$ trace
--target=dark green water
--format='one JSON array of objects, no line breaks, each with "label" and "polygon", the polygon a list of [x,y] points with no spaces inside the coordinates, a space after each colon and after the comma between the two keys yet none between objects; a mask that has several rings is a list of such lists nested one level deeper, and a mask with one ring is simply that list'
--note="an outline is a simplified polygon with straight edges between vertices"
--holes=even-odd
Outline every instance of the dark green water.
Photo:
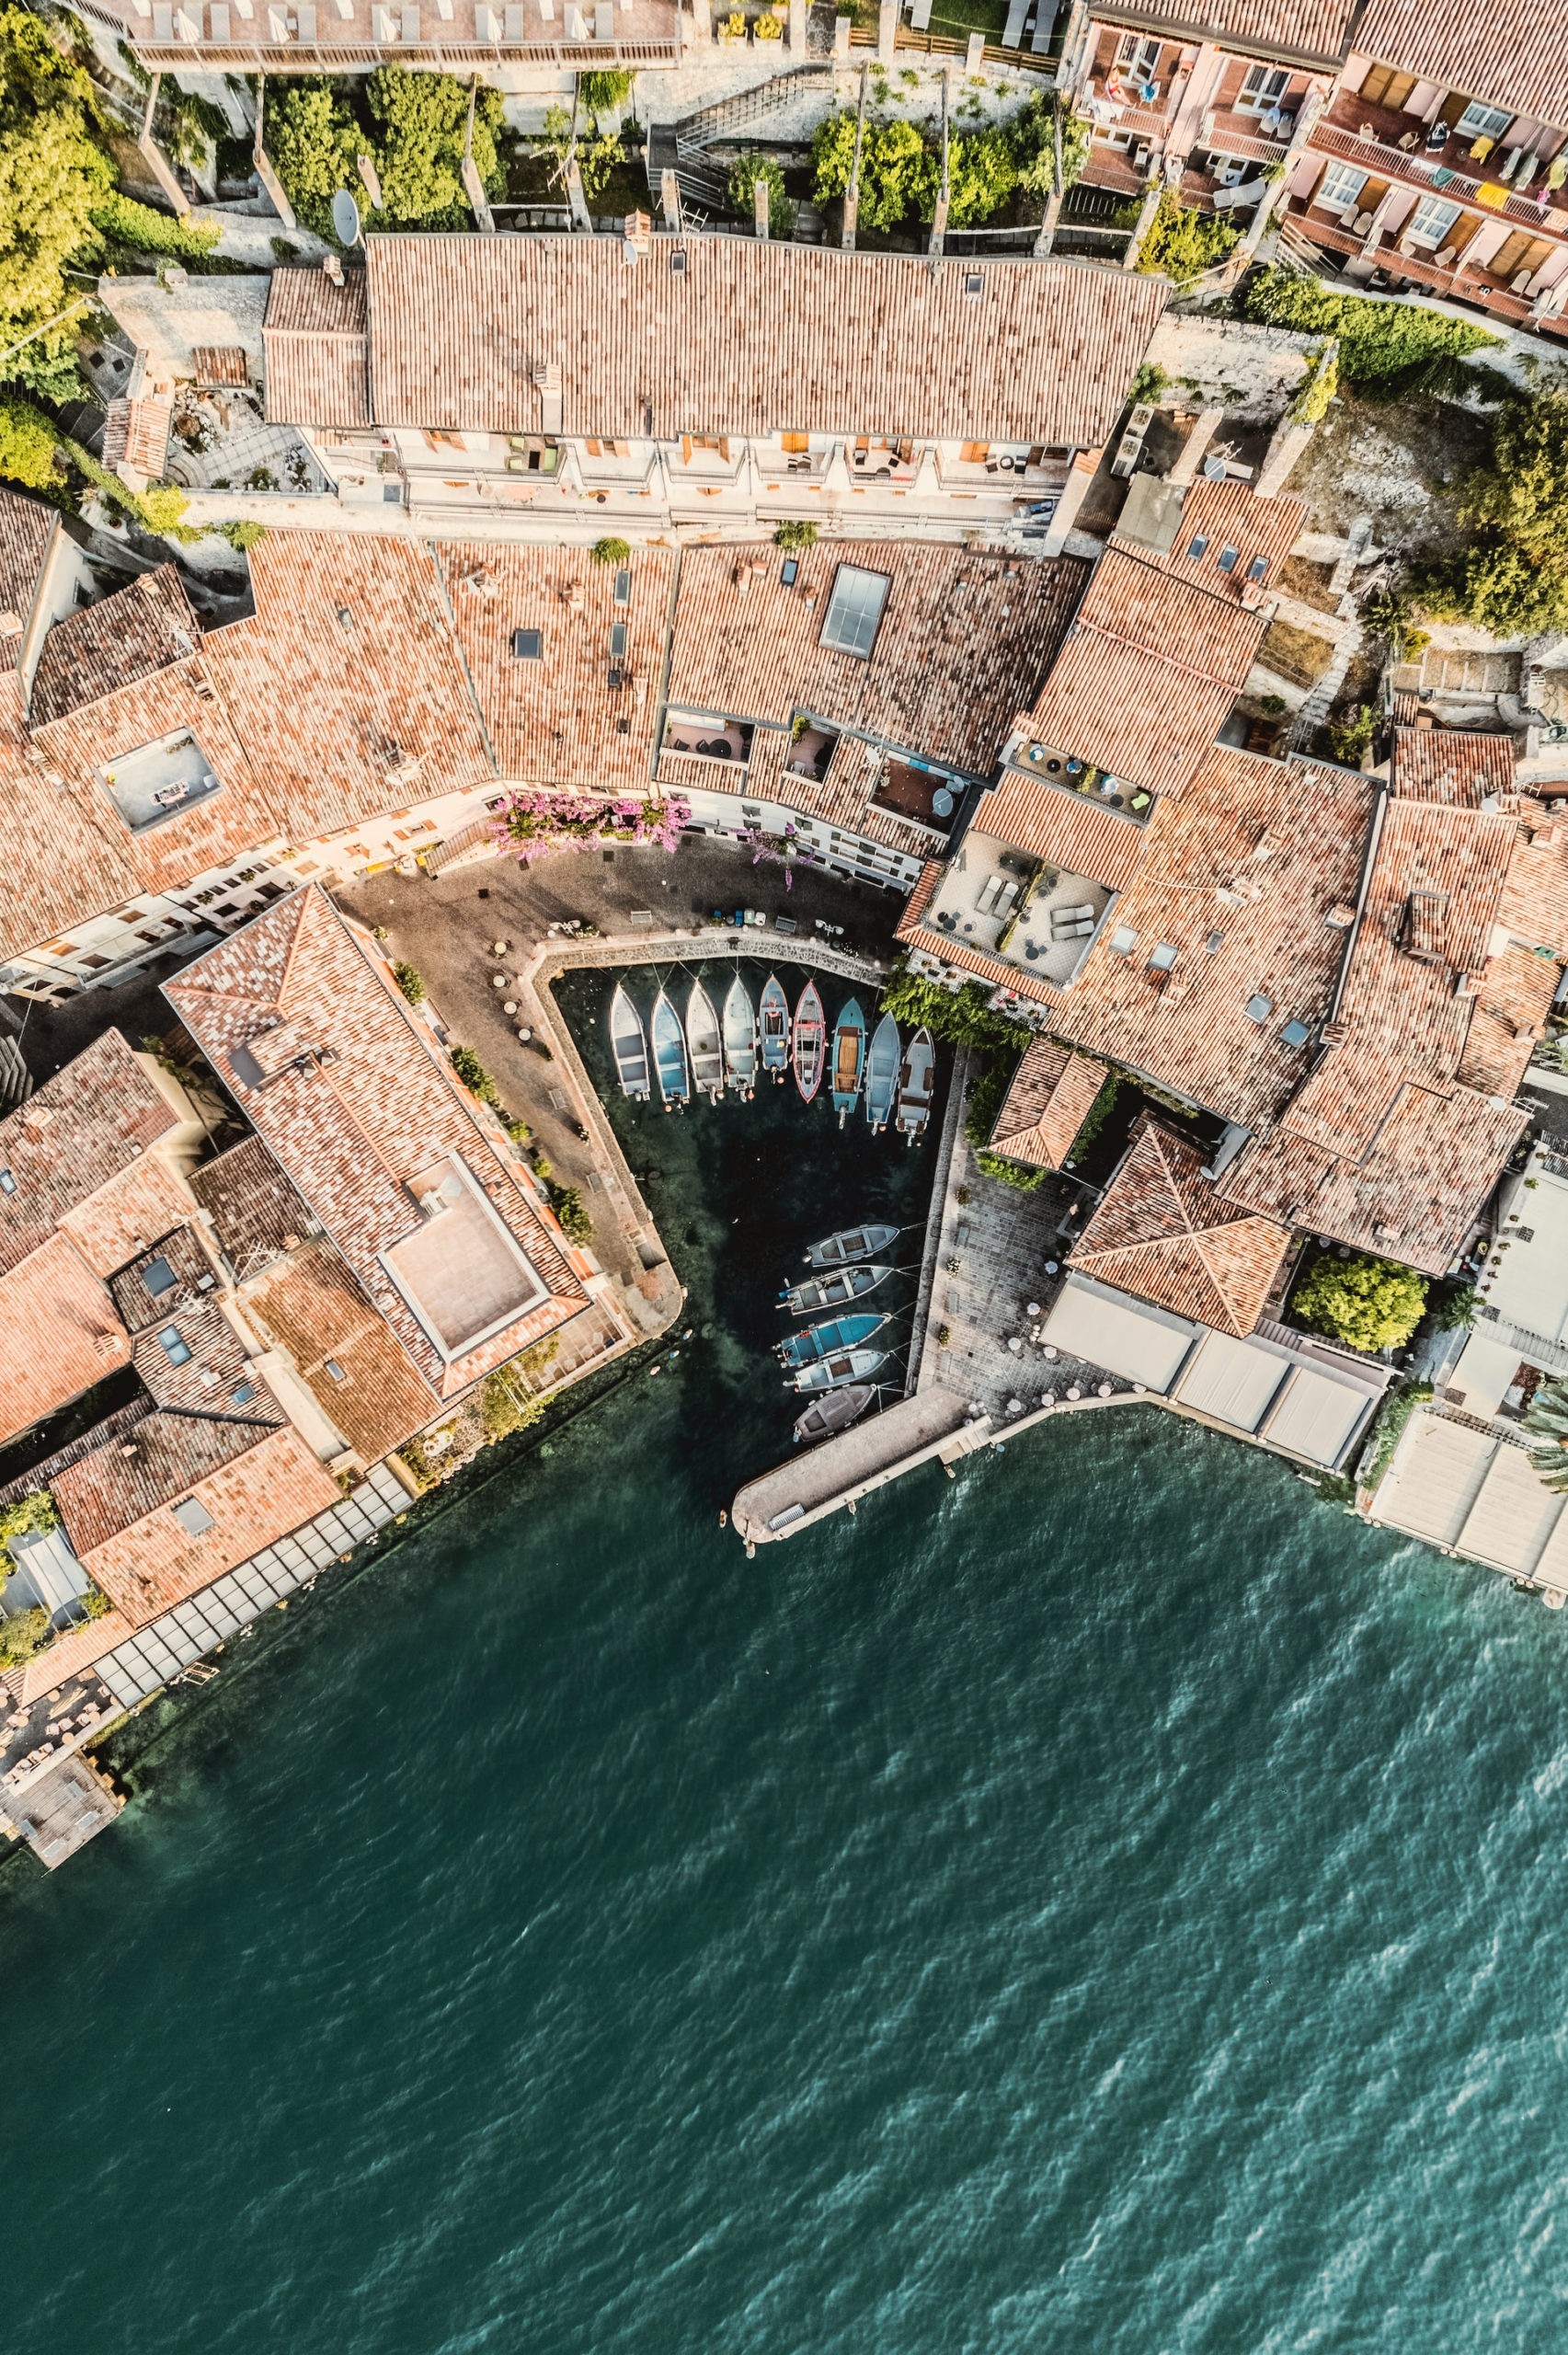
[{"label": "dark green water", "polygon": [[[1380,1538],[1312,1499],[1286,1468],[1148,1410],[1036,1433],[946,1479],[927,1472],[749,1565],[712,1503],[752,1461],[753,1409],[723,1405],[754,1363],[741,1309],[697,1351],[597,1411],[316,1613],[250,1673],[227,1673],[118,1826],[56,1878],[12,1872],[0,1890],[7,2016],[6,2303],[15,2343],[140,2350],[451,2351],[898,2355],[1561,2348],[1563,2333],[1564,2038],[1568,1694],[1561,1625],[1490,1579]],[[740,1265],[773,1178],[693,1120],[667,1151],[713,1156],[712,1238]]]}]

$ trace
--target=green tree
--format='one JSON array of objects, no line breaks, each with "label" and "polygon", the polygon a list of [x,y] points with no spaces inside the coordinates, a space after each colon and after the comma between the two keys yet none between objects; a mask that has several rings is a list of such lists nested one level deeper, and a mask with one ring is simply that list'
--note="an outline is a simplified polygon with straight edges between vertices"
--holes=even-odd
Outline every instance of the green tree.
[{"label": "green tree", "polygon": [[612,536],[606,536],[595,542],[589,551],[595,563],[607,567],[625,565],[630,560],[631,549],[629,543],[623,538]]},{"label": "green tree", "polygon": [[1089,155],[1091,126],[1054,92],[1036,92],[1008,128],[1019,186],[1043,201],[1054,191],[1056,160],[1056,121],[1059,114],[1061,126],[1061,185],[1064,190],[1079,178]]},{"label": "green tree", "polygon": [[1343,1260],[1333,1255],[1321,1256],[1295,1292],[1291,1304],[1294,1314],[1305,1324],[1362,1350],[1376,1351],[1400,1346],[1413,1334],[1424,1313],[1427,1291],[1427,1279],[1398,1264],[1357,1254]]},{"label": "green tree", "polygon": [[1237,244],[1241,232],[1230,223],[1183,205],[1170,188],[1162,190],[1158,209],[1140,249],[1137,266],[1139,272],[1167,274],[1178,287],[1184,287],[1223,262]]},{"label": "green tree", "polygon": [[580,1246],[590,1243],[593,1233],[592,1220],[582,1202],[580,1193],[577,1188],[552,1182],[549,1187],[551,1206],[567,1239]]},{"label": "green tree", "polygon": [[905,967],[892,973],[880,997],[880,1009],[892,1015],[905,1028],[927,1028],[933,1037],[948,1042],[1019,1053],[1034,1035],[1027,1027],[990,1009],[980,983],[970,981],[955,992],[918,976]]},{"label": "green tree", "polygon": [[1540,1384],[1523,1415],[1523,1429],[1539,1442],[1530,1453],[1530,1464],[1547,1487],[1556,1490],[1568,1489],[1568,1383],[1557,1380]]},{"label": "green tree", "polygon": [[219,242],[220,229],[210,224],[182,222],[132,199],[113,190],[92,211],[92,225],[105,243],[136,253],[165,255],[180,259],[201,259],[212,251]]},{"label": "green tree", "polygon": [[411,1005],[417,1006],[424,1001],[426,994],[425,983],[417,968],[406,961],[397,961],[393,968],[395,981],[399,991]]},{"label": "green tree", "polygon": [[597,70],[585,73],[578,76],[578,89],[582,107],[597,122],[600,117],[624,108],[632,92],[635,75],[626,70]]},{"label": "green tree", "polygon": [[[887,231],[920,212],[937,165],[916,127],[903,120],[878,125],[867,123],[863,140],[858,222],[868,229]],[[814,201],[818,205],[846,194],[853,168],[857,117],[847,109],[826,118],[813,138]]]},{"label": "green tree", "polygon": [[1474,544],[1456,557],[1429,565],[1413,575],[1411,588],[1421,611],[1434,620],[1468,620],[1499,638],[1528,637],[1568,625],[1568,558],[1541,558],[1505,541],[1493,539]]},{"label": "green tree", "polygon": [[97,120],[97,99],[86,73],[61,53],[40,17],[17,6],[0,6],[0,349],[33,336],[0,365],[0,380],[27,385],[48,397],[66,397],[77,385],[71,321],[48,326],[85,290],[86,274],[76,263],[83,248],[93,244],[91,214],[114,188],[114,169],[91,135]]},{"label": "green tree", "polygon": [[474,1050],[463,1043],[449,1050],[449,1060],[458,1078],[480,1102],[493,1107],[498,1103],[498,1089]]},{"label": "green tree", "polygon": [[44,1488],[29,1492],[20,1499],[0,1510],[0,1548],[8,1552],[11,1541],[19,1536],[50,1531],[60,1526],[59,1514],[51,1491]]},{"label": "green tree", "polygon": [[731,211],[749,222],[754,214],[754,188],[761,182],[768,190],[770,236],[785,242],[793,236],[797,208],[786,193],[784,168],[774,156],[747,152],[737,158],[730,167],[726,190]]},{"label": "green tree", "polygon": [[788,550],[805,547],[815,544],[818,535],[818,526],[813,519],[785,519],[777,525],[773,535],[774,544],[780,547]]},{"label": "green tree", "polygon": [[[625,161],[620,141],[612,137],[588,136],[579,132],[576,142],[575,154],[586,200],[590,205],[602,194],[613,172]],[[567,158],[572,148],[572,116],[567,109],[557,105],[546,109],[539,152],[555,157],[555,175],[561,186],[565,188]]]},{"label": "green tree", "polygon": [[45,492],[56,492],[63,488],[63,474],[59,460],[57,433],[51,421],[28,401],[13,394],[0,393],[0,477]]},{"label": "green tree", "polygon": [[1515,400],[1504,407],[1494,425],[1491,462],[1471,475],[1463,488],[1463,521],[1495,533],[1537,561],[1561,569],[1568,535],[1568,393],[1555,388]]},{"label": "green tree", "polygon": [[[459,229],[472,226],[472,213],[459,176],[464,148],[470,98],[468,86],[452,75],[418,72],[397,65],[381,67],[369,78],[365,101],[377,128],[375,156],[386,221]],[[487,194],[499,195],[503,182],[493,135],[504,118],[500,93],[485,87],[475,98],[472,157]]]},{"label": "green tree", "polygon": [[1498,344],[1499,339],[1481,327],[1401,302],[1338,293],[1315,278],[1278,263],[1251,274],[1238,293],[1235,305],[1240,316],[1255,324],[1278,327],[1339,339],[1339,373],[1346,385],[1362,390],[1382,379],[1395,379],[1440,360],[1462,360],[1466,355]]},{"label": "green tree", "polygon": [[309,77],[281,86],[275,83],[268,95],[265,118],[267,152],[301,222],[323,236],[333,237],[330,208],[333,196],[342,189],[360,189],[356,157],[370,147],[346,105],[327,81]]},{"label": "green tree", "polygon": [[[1009,134],[995,125],[976,133],[949,137],[949,226],[957,229],[986,219],[1005,205],[1017,185],[1018,170]],[[920,198],[920,217],[928,222],[933,218],[941,178],[940,155],[932,153]]]},{"label": "green tree", "polygon": [[33,1658],[47,1645],[50,1635],[50,1615],[43,1608],[35,1606],[0,1621],[0,1668],[19,1667]]}]

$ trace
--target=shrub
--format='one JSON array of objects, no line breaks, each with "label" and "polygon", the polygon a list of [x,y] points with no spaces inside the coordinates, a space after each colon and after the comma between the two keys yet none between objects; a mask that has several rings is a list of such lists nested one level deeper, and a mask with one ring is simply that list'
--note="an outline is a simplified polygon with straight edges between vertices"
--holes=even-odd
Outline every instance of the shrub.
[{"label": "shrub", "polygon": [[460,1044],[449,1050],[449,1060],[461,1083],[482,1103],[494,1108],[498,1102],[498,1088],[472,1048]]},{"label": "shrub", "polygon": [[1415,1382],[1389,1389],[1377,1414],[1363,1448],[1356,1469],[1356,1486],[1375,1490],[1392,1456],[1397,1443],[1416,1407],[1434,1396],[1431,1383]]},{"label": "shrub", "polygon": [[1078,179],[1088,158],[1091,138],[1091,125],[1053,92],[1036,92],[1007,128],[1019,186],[1044,201],[1053,192],[1056,168],[1056,122],[1059,115],[1061,137],[1061,185],[1064,191]]},{"label": "shrub", "polygon": [[796,216],[796,207],[786,192],[784,167],[774,156],[750,152],[738,155],[729,168],[727,184],[727,196],[731,211],[748,222],[753,217],[755,188],[760,184],[767,189],[770,236],[787,242],[793,236]]},{"label": "shrub", "polygon": [[635,75],[630,71],[612,69],[585,72],[578,77],[578,89],[581,104],[596,121],[601,115],[612,112],[623,107],[630,97],[635,84]]},{"label": "shrub", "polygon": [[1138,368],[1128,387],[1127,399],[1130,404],[1156,404],[1172,381],[1166,370],[1160,363],[1145,361]]},{"label": "shrub", "polygon": [[259,544],[266,536],[267,527],[258,522],[243,519],[215,526],[218,535],[225,539],[236,551],[244,552]]},{"label": "shrub", "polygon": [[567,177],[567,160],[569,154],[575,156],[586,201],[591,205],[604,190],[612,173],[624,160],[620,142],[612,137],[578,135],[573,147],[571,116],[567,109],[557,105],[547,109],[544,119],[543,134],[538,152],[555,158],[555,176],[564,189]]},{"label": "shrub", "polygon": [[1374,718],[1370,706],[1357,704],[1349,713],[1329,721],[1325,731],[1329,745],[1335,759],[1348,766],[1356,767],[1370,746],[1374,729]]},{"label": "shrub", "polygon": [[53,493],[63,488],[64,476],[60,463],[57,433],[50,419],[27,400],[10,392],[0,394],[0,476],[39,490]]},{"label": "shrub", "polygon": [[590,552],[592,558],[597,564],[606,567],[619,567],[627,563],[631,556],[630,543],[622,538],[608,535],[593,543]]},{"label": "shrub", "polygon": [[1237,296],[1235,308],[1248,321],[1339,339],[1339,373],[1346,385],[1357,387],[1443,357],[1460,359],[1470,352],[1498,345],[1499,339],[1480,327],[1397,301],[1338,293],[1317,280],[1279,264],[1254,272]]},{"label": "shrub", "polygon": [[1021,1052],[1033,1035],[1027,1027],[990,1008],[981,984],[970,981],[955,993],[913,974],[905,967],[892,973],[882,994],[879,1007],[908,1028],[927,1028],[934,1038],[952,1043]]},{"label": "shrub", "polygon": [[59,1516],[52,1493],[45,1488],[29,1492],[19,1499],[0,1509],[0,1547],[9,1552],[9,1542],[16,1537],[52,1530],[59,1526]]},{"label": "shrub", "polygon": [[1296,1290],[1291,1304],[1294,1315],[1304,1324],[1367,1352],[1399,1347],[1412,1336],[1425,1308],[1427,1280],[1406,1267],[1356,1253],[1345,1260],[1332,1255],[1321,1256]]},{"label": "shrub", "polygon": [[179,259],[200,259],[213,251],[221,235],[215,224],[183,222],[135,201],[116,190],[94,206],[92,219],[94,226],[108,242],[138,252],[162,255]]},{"label": "shrub", "polygon": [[1292,402],[1289,412],[1290,422],[1302,426],[1314,425],[1322,419],[1338,390],[1338,358],[1331,347],[1323,346],[1314,355],[1307,376]]},{"label": "shrub", "polygon": [[[880,125],[866,123],[863,141],[860,181],[859,223],[867,229],[889,230],[919,211],[938,167],[916,127],[901,120]],[[855,147],[856,116],[847,109],[824,119],[813,139],[814,201],[820,205],[847,192]]]},{"label": "shrub", "polygon": [[264,121],[267,152],[301,222],[319,235],[335,239],[330,211],[332,197],[340,190],[358,187],[357,156],[369,146],[349,109],[327,81],[308,77],[281,86],[275,82],[269,95]]},{"label": "shrub", "polygon": [[42,1607],[35,1606],[0,1621],[0,1669],[22,1666],[43,1649],[50,1637],[50,1615]]},{"label": "shrub", "polygon": [[976,1166],[985,1175],[1021,1192],[1030,1192],[1037,1189],[1044,1184],[1047,1172],[1042,1167],[1031,1167],[986,1149],[975,1152]]},{"label": "shrub", "polygon": [[[1007,204],[1018,183],[1018,167],[1007,132],[996,125],[973,133],[949,138],[949,227],[958,229],[986,219]],[[933,154],[919,201],[920,218],[933,220],[940,184],[940,158]]]},{"label": "shrub", "polygon": [[426,997],[426,986],[418,971],[410,963],[400,960],[394,965],[393,971],[395,982],[401,994],[411,1005],[418,1006]]},{"label": "shrub", "polygon": [[[378,128],[374,150],[386,220],[464,229],[472,225],[472,213],[459,176],[468,126],[470,89],[455,76],[393,65],[379,67],[367,83],[364,101]],[[503,101],[498,92],[480,87],[474,102],[471,154],[486,192],[498,196],[503,183],[494,137],[503,120]]]},{"label": "shrub", "polygon": [[1413,576],[1412,590],[1424,614],[1437,620],[1467,620],[1500,638],[1528,637],[1568,625],[1568,568],[1531,554],[1516,546],[1494,540],[1472,546],[1456,557],[1425,567]]},{"label": "shrub", "polygon": [[509,1369],[503,1368],[493,1373],[484,1383],[479,1398],[480,1419],[487,1439],[493,1441],[539,1422],[544,1413],[544,1404],[540,1399],[519,1390],[509,1377]]},{"label": "shrub", "polygon": [[1169,187],[1162,190],[1159,205],[1139,250],[1137,267],[1143,273],[1164,273],[1179,287],[1184,287],[1223,262],[1236,246],[1242,232],[1229,222],[1182,205]]},{"label": "shrub", "polygon": [[548,1189],[552,1207],[564,1233],[569,1241],[581,1246],[590,1244],[594,1229],[591,1218],[583,1205],[578,1189],[571,1186],[551,1183]]},{"label": "shrub", "polygon": [[775,529],[773,535],[774,545],[785,550],[802,548],[814,545],[818,535],[818,526],[815,521],[802,519],[782,521]]}]

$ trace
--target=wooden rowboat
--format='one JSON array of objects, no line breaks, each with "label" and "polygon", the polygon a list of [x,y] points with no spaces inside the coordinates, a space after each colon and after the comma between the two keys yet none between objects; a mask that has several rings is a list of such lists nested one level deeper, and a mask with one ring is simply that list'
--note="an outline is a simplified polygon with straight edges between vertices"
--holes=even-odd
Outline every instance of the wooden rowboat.
[{"label": "wooden rowboat", "polygon": [[859,1348],[817,1361],[795,1374],[794,1386],[797,1392],[827,1392],[851,1384],[866,1382],[877,1373],[887,1361],[887,1353],[872,1349]]},{"label": "wooden rowboat", "polygon": [[869,1292],[897,1270],[890,1266],[856,1264],[785,1289],[781,1294],[780,1305],[786,1306],[791,1314],[799,1315],[844,1306]]},{"label": "wooden rowboat", "polygon": [[868,1343],[887,1319],[868,1314],[827,1320],[788,1335],[776,1350],[786,1366],[797,1369],[844,1350],[852,1350]]},{"label": "wooden rowboat", "polygon": [[653,1007],[649,1025],[651,1043],[660,1096],[667,1110],[673,1107],[684,1109],[691,1093],[684,1036],[676,1011],[661,987]]},{"label": "wooden rowboat", "polygon": [[929,1120],[933,1086],[934,1050],[929,1031],[921,1028],[905,1051],[897,1110],[897,1127],[911,1145],[921,1138]]},{"label": "wooden rowboat", "polygon": [[724,1090],[724,1067],[721,1037],[713,1005],[700,981],[693,981],[688,998],[686,1037],[694,1084],[698,1090],[715,1099]]},{"label": "wooden rowboat", "polygon": [[884,1015],[872,1039],[866,1063],[864,1088],[866,1116],[875,1132],[882,1131],[891,1120],[897,1097],[901,1060],[901,1046],[898,1022],[889,1015]]},{"label": "wooden rowboat", "polygon": [[868,1224],[853,1229],[841,1231],[807,1247],[805,1256],[808,1263],[817,1268],[836,1268],[869,1258],[896,1241],[898,1230],[888,1224]]},{"label": "wooden rowboat", "polygon": [[725,1001],[723,1015],[723,1050],[727,1082],[747,1097],[753,1092],[758,1064],[757,1017],[746,984],[738,973],[732,981]]},{"label": "wooden rowboat", "polygon": [[814,981],[808,981],[796,1005],[792,1034],[792,1058],[797,1088],[803,1100],[808,1104],[813,1101],[821,1083],[825,1060],[826,1025],[821,997]]},{"label": "wooden rowboat", "polygon": [[860,1092],[865,1055],[865,1021],[857,1002],[852,998],[842,1008],[834,1032],[830,1086],[833,1104],[841,1128]]},{"label": "wooden rowboat", "polygon": [[855,1384],[830,1391],[812,1402],[794,1424],[794,1437],[797,1442],[811,1443],[844,1429],[864,1412],[876,1394],[873,1385]]},{"label": "wooden rowboat", "polygon": [[790,1046],[790,1022],[788,1002],[782,986],[774,976],[770,974],[761,997],[761,1054],[762,1068],[781,1082],[788,1069]]},{"label": "wooden rowboat", "polygon": [[647,1033],[636,1007],[622,984],[617,984],[612,1001],[609,1017],[612,1049],[620,1083],[626,1097],[645,1100],[649,1097],[651,1087]]}]

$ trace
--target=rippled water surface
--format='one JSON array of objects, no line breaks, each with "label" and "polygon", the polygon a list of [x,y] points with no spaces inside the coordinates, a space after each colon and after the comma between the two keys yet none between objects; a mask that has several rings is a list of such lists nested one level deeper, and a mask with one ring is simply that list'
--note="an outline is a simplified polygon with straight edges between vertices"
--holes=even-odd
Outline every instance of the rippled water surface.
[{"label": "rippled water surface", "polygon": [[[55,1878],[13,1869],[0,1885],[6,2034],[6,2306],[15,2345],[184,2350],[636,2350],[636,2355],[1208,2350],[1559,2349],[1563,2345],[1568,1702],[1563,1627],[1493,1580],[1363,1530],[1271,1461],[1141,1408],[1028,1437],[947,1479],[926,1470],[841,1522],[747,1559],[715,1516],[753,1431],[728,1406],[750,1362],[718,1301],[705,1342],[571,1427],[321,1608],[254,1669],[231,1664],[116,1828]],[[718,1240],[760,1184],[736,1154],[707,1203]]]}]

